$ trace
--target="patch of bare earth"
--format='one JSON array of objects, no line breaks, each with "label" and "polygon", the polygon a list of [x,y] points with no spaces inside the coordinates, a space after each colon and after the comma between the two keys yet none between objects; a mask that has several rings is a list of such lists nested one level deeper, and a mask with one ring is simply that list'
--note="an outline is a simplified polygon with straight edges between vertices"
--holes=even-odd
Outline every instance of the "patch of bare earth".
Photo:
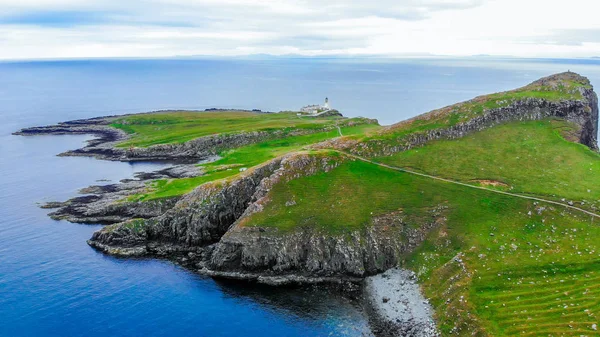
[{"label": "patch of bare earth", "polygon": [[471,182],[474,182],[479,184],[483,186],[504,187],[508,188],[510,187],[508,184],[495,180],[479,179],[475,179],[477,180],[471,180]]}]

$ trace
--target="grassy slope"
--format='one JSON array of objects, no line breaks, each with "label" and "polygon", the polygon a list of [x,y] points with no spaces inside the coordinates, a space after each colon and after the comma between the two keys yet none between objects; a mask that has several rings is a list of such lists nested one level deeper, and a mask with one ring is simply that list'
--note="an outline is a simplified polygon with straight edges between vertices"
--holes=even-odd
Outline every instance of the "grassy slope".
[{"label": "grassy slope", "polygon": [[588,205],[597,202],[600,195],[600,155],[590,150],[584,145],[565,141],[562,134],[569,134],[575,129],[574,125],[562,120],[549,120],[508,123],[482,132],[474,133],[458,140],[450,141],[446,140],[434,141],[423,147],[386,157],[376,158],[377,161],[392,165],[451,179],[472,183],[476,180],[489,180],[498,181],[508,185],[511,192],[534,194],[554,199],[558,197],[581,201],[585,200]]},{"label": "grassy slope", "polygon": [[321,128],[326,125],[333,125],[340,117],[314,118],[300,118],[294,113],[289,112],[284,113],[270,114],[235,111],[219,112],[200,112],[180,111],[176,112],[156,113],[132,115],[117,119],[111,125],[130,134],[131,138],[118,145],[122,147],[145,147],[158,144],[181,143],[204,136],[225,133],[234,133],[248,131],[266,131],[278,129],[288,130],[310,128]]},{"label": "grassy slope", "polygon": [[581,88],[591,88],[589,81],[585,78],[573,73],[562,73],[532,83],[524,87],[515,90],[476,97],[471,100],[449,106],[426,113],[383,129],[378,133],[367,136],[357,136],[352,138],[365,142],[373,140],[394,143],[392,144],[402,143],[403,139],[412,134],[421,133],[436,129],[444,129],[470,120],[481,115],[488,110],[508,106],[516,102],[532,98],[543,99],[550,101],[571,100],[579,100],[583,98],[580,91]]},{"label": "grassy slope", "polygon": [[[341,233],[369,226],[373,216],[400,210],[416,225],[429,216],[428,210],[441,205],[446,207],[447,222],[432,233],[421,247],[404,261],[406,266],[417,271],[423,282],[423,288],[434,304],[444,335],[595,335],[591,325],[598,324],[600,289],[599,227],[588,216],[561,208],[394,171],[371,164],[350,160],[329,173],[305,177],[274,186],[264,210],[243,221],[246,226],[276,226],[284,232],[293,230],[298,226],[315,226],[332,233]],[[395,165],[467,182],[484,179],[502,181],[513,192],[534,194],[557,199],[563,198],[584,201],[589,209],[597,201],[600,182],[594,175],[600,166],[599,156],[580,145],[568,142],[561,137],[573,127],[564,121],[547,121],[512,123],[486,130],[459,140],[438,142],[379,160]],[[456,124],[493,108],[531,97],[553,100],[581,98],[577,89],[590,84],[566,77],[559,82],[538,83],[511,92],[489,95],[433,112],[394,126],[375,136],[363,136],[364,129],[356,131],[355,139],[379,139],[397,141],[407,134]],[[206,181],[236,175],[241,167],[249,167],[270,158],[337,135],[317,134],[298,139],[293,138],[253,145],[224,153],[221,161],[207,165],[208,177],[156,182],[155,191],[139,197],[143,200],[185,192]]]},{"label": "grassy slope", "polygon": [[[250,168],[287,153],[299,150],[308,145],[340,136],[338,130],[334,129],[330,131],[271,140],[227,151],[220,153],[221,158],[214,162],[201,165],[206,172],[204,176],[189,178],[156,180],[149,185],[148,193],[141,195],[135,195],[129,198],[130,201],[145,201],[185,194],[202,184],[207,182],[234,176],[240,173],[240,168]],[[360,134],[378,129],[379,125],[367,124],[341,127],[343,135]]]},{"label": "grassy slope", "polygon": [[[522,333],[536,335],[590,335],[600,313],[600,239],[600,226],[592,223],[590,217],[555,206],[551,207],[525,200],[438,181],[386,169],[368,163],[350,161],[328,173],[301,178],[274,187],[270,193],[271,202],[265,205],[264,210],[243,222],[248,226],[276,226],[285,232],[300,226],[315,226],[335,234],[369,225],[371,217],[402,209],[416,224],[427,215],[427,210],[440,205],[447,206],[446,225],[434,232],[420,249],[406,260],[406,265],[416,270],[424,282],[424,289],[435,305],[443,332],[448,335],[456,323],[466,329],[452,334],[467,334],[467,330],[499,336],[510,336]],[[508,124],[498,128],[489,129],[464,139],[437,143],[396,156],[389,161],[397,164],[407,157],[414,167],[431,165],[439,173],[467,181],[473,178],[496,178],[506,180],[518,190],[561,196],[561,181],[569,185],[568,197],[597,199],[598,192],[587,192],[588,186],[599,184],[592,174],[586,172],[600,166],[599,156],[579,145],[568,142],[559,136],[557,128],[569,127],[564,122],[543,121]],[[449,270],[449,261],[461,251],[466,273]],[[528,179],[542,173],[543,179]],[[507,159],[504,169],[497,163]],[[463,158],[455,157],[454,146]],[[480,176],[481,168],[491,175]],[[506,169],[510,164],[522,169]],[[520,156],[527,164],[514,159]],[[525,170],[530,165],[533,172]]]}]

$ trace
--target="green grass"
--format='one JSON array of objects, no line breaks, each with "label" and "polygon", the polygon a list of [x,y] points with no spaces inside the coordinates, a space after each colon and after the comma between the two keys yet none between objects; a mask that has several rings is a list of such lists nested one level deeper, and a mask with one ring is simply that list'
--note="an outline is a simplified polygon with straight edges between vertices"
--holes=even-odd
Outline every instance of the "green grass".
[{"label": "green grass", "polygon": [[[339,136],[338,128],[329,131],[266,141],[235,149],[220,152],[220,159],[211,163],[200,165],[207,173],[202,176],[193,178],[167,179],[156,180],[149,185],[147,193],[130,196],[128,201],[146,201],[182,195],[205,183],[234,176],[240,173],[240,169],[254,167],[284,154],[300,150],[306,146]],[[343,135],[360,134],[378,129],[379,125],[369,124],[360,124],[360,125],[340,127]]]},{"label": "green grass", "polygon": [[293,112],[267,114],[237,111],[217,112],[202,112],[178,111],[176,112],[154,113],[132,115],[117,119],[110,125],[129,133],[131,138],[120,143],[119,147],[145,147],[158,144],[181,143],[197,138],[210,135],[257,131],[266,131],[281,130],[285,132],[300,129],[320,129],[326,126],[334,125],[341,118],[337,117],[315,118],[300,118]]},{"label": "green grass", "polygon": [[470,183],[476,180],[489,180],[501,182],[508,185],[510,192],[534,194],[554,199],[561,198],[583,201],[590,207],[600,199],[600,155],[583,145],[566,141],[562,135],[572,133],[577,130],[574,125],[563,120],[543,120],[539,121],[512,122],[483,131],[477,132],[457,140],[443,140],[430,142],[423,147],[385,157],[378,158],[375,160],[388,164],[434,175]]},{"label": "green grass", "polygon": [[592,87],[587,80],[580,78],[573,74],[565,73],[560,75],[555,79],[544,82],[535,82],[527,86],[511,91],[497,93],[478,97],[471,100],[435,110],[406,121],[398,123],[378,134],[362,139],[364,141],[373,140],[391,144],[401,143],[404,138],[412,134],[422,133],[437,129],[444,129],[465,122],[482,115],[486,111],[511,105],[517,102],[532,98],[541,99],[548,101],[579,100],[583,99],[580,89],[584,88],[588,89]]},{"label": "green grass", "polygon": [[156,180],[148,184],[148,192],[144,194],[138,194],[127,197],[127,201],[135,202],[142,201],[148,201],[178,196],[191,192],[195,188],[205,183],[227,178],[235,175],[239,173],[239,170],[235,170],[225,170],[214,172],[201,176],[189,178],[169,179],[164,179]]},{"label": "green grass", "polygon": [[[599,335],[591,326],[600,323],[600,220],[567,208],[476,189],[388,169],[372,164],[344,158],[337,152],[319,151],[317,155],[330,157],[340,165],[329,172],[283,180],[271,188],[262,210],[244,219],[240,225],[277,228],[277,231],[266,231],[264,235],[279,235],[310,226],[329,235],[343,235],[372,226],[373,217],[400,211],[411,225],[418,226],[433,219],[430,210],[443,206],[443,219],[417,250],[403,258],[402,264],[418,273],[424,291],[434,307],[439,328],[444,336],[544,336]],[[467,183],[488,186],[482,180],[503,183],[491,188],[561,200],[576,200],[576,206],[594,210],[600,198],[600,156],[582,145],[567,141],[577,129],[561,119],[509,123],[469,135],[462,139],[434,141],[425,146],[374,160]],[[308,135],[271,140],[224,152],[220,161],[203,165],[208,174],[204,177],[157,181],[140,200],[147,200],[186,193],[200,184],[237,175],[242,167],[250,168],[282,154],[297,151],[310,144],[338,136],[336,130]],[[400,135],[453,125],[490,109],[531,97],[553,100],[581,99],[578,89],[590,84],[567,79],[546,81],[506,93],[490,95],[440,110],[428,119],[416,119],[376,138],[398,141]],[[360,139],[374,139],[364,134],[376,129],[366,126],[344,129],[344,134]],[[232,129],[240,127],[236,121]]]},{"label": "green grass", "polygon": [[[427,210],[440,206],[446,207],[444,223],[430,233],[423,245],[405,258],[405,266],[417,271],[425,293],[431,299],[442,333],[447,336],[584,335],[596,335],[591,324],[599,324],[600,304],[600,220],[566,208],[475,189],[391,170],[360,161],[348,160],[333,170],[280,183],[272,188],[262,211],[243,220],[243,226],[276,227],[278,235],[305,227],[312,227],[334,236],[371,226],[374,216],[400,211],[418,226],[429,219]],[[517,122],[486,130],[463,139],[437,142],[393,157],[388,162],[414,168],[423,168],[452,179],[467,181],[474,179],[501,179],[514,187],[512,192],[526,192],[563,197],[598,199],[598,178],[587,171],[600,169],[600,157],[583,146],[566,141],[561,135],[573,127],[562,121],[547,120],[534,122]],[[461,263],[452,259],[460,253]]]}]

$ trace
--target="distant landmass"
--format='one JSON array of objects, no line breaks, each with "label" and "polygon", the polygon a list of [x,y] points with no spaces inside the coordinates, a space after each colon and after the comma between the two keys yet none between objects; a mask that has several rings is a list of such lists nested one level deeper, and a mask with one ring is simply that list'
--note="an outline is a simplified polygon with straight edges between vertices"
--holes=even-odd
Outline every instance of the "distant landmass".
[{"label": "distant landmass", "polygon": [[44,134],[96,134],[86,147],[61,154],[67,156],[93,156],[100,159],[124,161],[167,160],[177,163],[160,171],[139,174],[136,179],[83,189],[84,196],[43,206],[57,209],[49,216],[74,222],[111,224],[93,234],[88,245],[108,254],[127,257],[146,256],[168,259],[201,274],[273,285],[331,283],[350,288],[363,284],[375,332],[382,335],[433,336],[596,335],[598,329],[600,270],[600,156],[598,152],[598,99],[588,79],[571,71],[546,77],[516,90],[481,96],[382,128],[376,120],[321,114],[320,108],[278,113],[212,109],[208,111],[170,111],[94,118],[20,130],[17,134],[29,136]]}]

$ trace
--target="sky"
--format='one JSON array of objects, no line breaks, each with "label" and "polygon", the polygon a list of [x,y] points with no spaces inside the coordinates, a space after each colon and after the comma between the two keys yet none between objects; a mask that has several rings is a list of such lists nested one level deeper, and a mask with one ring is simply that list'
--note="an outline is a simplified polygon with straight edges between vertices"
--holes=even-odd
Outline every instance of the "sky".
[{"label": "sky", "polygon": [[498,56],[563,58],[600,56],[600,23],[596,9],[600,7],[595,0],[388,0],[353,1],[343,0],[12,0],[0,0],[0,59],[53,59],[111,57],[163,57],[207,55],[212,56],[238,56],[258,54],[320,56],[396,57],[489,55]]}]

